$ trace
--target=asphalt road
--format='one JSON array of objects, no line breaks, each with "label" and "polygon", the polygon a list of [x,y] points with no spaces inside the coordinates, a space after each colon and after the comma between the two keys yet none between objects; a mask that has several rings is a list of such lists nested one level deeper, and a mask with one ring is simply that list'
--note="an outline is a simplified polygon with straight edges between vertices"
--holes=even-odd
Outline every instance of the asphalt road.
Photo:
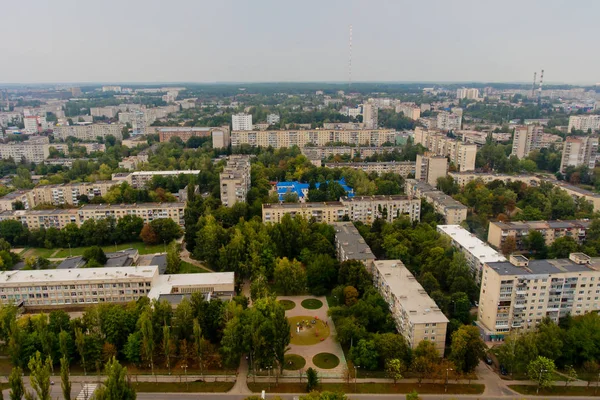
[{"label": "asphalt road", "polygon": [[[419,395],[422,400],[451,400],[474,399],[503,400],[547,399],[564,400],[598,400],[598,397],[584,397],[580,396],[566,397],[530,396],[515,395],[509,396],[494,396],[472,395]],[[219,394],[217,393],[190,394],[178,393],[170,394],[166,393],[138,393],[137,400],[157,400],[196,399],[207,400],[211,399],[224,400],[244,400],[248,395]],[[348,394],[350,400],[401,400],[405,399],[405,394],[382,395],[380,394]],[[284,400],[297,400],[300,394],[280,394],[279,396]],[[265,398],[269,399],[273,398],[277,394],[270,394]]]}]

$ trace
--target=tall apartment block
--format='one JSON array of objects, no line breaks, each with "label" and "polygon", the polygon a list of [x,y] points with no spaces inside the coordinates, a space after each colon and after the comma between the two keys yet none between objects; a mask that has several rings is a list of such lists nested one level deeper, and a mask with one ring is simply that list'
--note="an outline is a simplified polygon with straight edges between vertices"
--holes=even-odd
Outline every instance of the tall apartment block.
[{"label": "tall apartment block", "polygon": [[548,247],[558,238],[563,237],[572,237],[578,244],[582,244],[585,240],[588,228],[592,223],[588,220],[556,220],[554,221],[526,221],[504,222],[498,221],[489,223],[487,241],[493,246],[499,249],[509,236],[515,239],[517,250],[525,250],[524,241],[531,231],[536,231],[542,234]]},{"label": "tall apartment block", "polygon": [[448,157],[451,162],[462,172],[475,170],[475,164],[477,149],[477,145],[462,142],[462,141],[450,138],[436,130],[430,130],[419,127],[416,127],[414,136],[415,144],[420,144],[427,148],[431,154]]},{"label": "tall apartment block", "polygon": [[521,255],[511,255],[509,261],[486,263],[483,270],[479,306],[478,324],[487,341],[502,340],[504,336],[515,330],[519,332],[533,330],[546,317],[558,323],[560,318],[570,315],[576,316],[600,311],[600,260],[591,258],[583,253],[571,253],[567,259],[529,260]]},{"label": "tall apartment block", "polygon": [[572,166],[574,167],[585,166],[591,169],[595,167],[596,160],[598,152],[598,137],[584,136],[578,137],[567,137],[564,143],[560,167],[560,171],[564,173],[567,167]]},{"label": "tall apartment block", "polygon": [[232,115],[232,131],[250,131],[253,129],[252,120],[252,114],[245,114],[241,113]]},{"label": "tall apartment block", "polygon": [[592,132],[600,130],[600,115],[578,115],[569,117],[568,130],[569,134],[573,129],[580,130],[584,132],[592,131]]},{"label": "tall apartment block", "polygon": [[363,104],[363,122],[367,129],[378,129],[378,109],[377,105],[369,103]]},{"label": "tall apartment block", "polygon": [[506,261],[506,258],[487,244],[459,225],[437,225],[437,231],[444,236],[450,239],[452,246],[459,250],[464,255],[473,275],[478,283],[481,281],[481,277],[484,264],[488,262]]},{"label": "tall apartment block", "polygon": [[416,348],[421,341],[426,340],[433,342],[441,357],[444,353],[447,325],[449,321],[412,274],[400,260],[379,260],[374,262],[373,279],[374,285],[388,304],[393,319],[400,334],[404,336],[412,349]]},{"label": "tall apartment block", "polygon": [[417,154],[415,170],[415,179],[426,182],[435,187],[437,186],[437,178],[444,177],[447,175],[448,167],[448,162],[446,156],[437,156],[430,153],[426,153],[424,155]]},{"label": "tall apartment block", "polygon": [[479,89],[473,88],[459,88],[461,89],[457,89],[457,91],[456,95],[457,99],[478,99],[479,97]]},{"label": "tall apartment block", "polygon": [[524,126],[516,126],[513,139],[513,146],[511,154],[516,156],[520,159],[527,157],[531,151],[542,148],[540,143],[543,133],[543,126],[537,125],[528,125]]},{"label": "tall apartment block", "polygon": [[248,156],[238,155],[233,155],[228,157],[227,164],[223,171],[220,174],[221,201],[226,207],[230,207],[239,202],[246,202],[246,198],[251,186],[251,170],[250,159]]},{"label": "tall apartment block", "polygon": [[397,105],[396,106],[395,111],[398,113],[403,112],[404,116],[413,120],[417,120],[420,118],[421,112],[421,108],[415,104],[413,103],[401,103]]},{"label": "tall apartment block", "polygon": [[461,130],[462,116],[457,114],[444,111],[440,111],[437,116],[437,128],[444,131],[448,131]]}]

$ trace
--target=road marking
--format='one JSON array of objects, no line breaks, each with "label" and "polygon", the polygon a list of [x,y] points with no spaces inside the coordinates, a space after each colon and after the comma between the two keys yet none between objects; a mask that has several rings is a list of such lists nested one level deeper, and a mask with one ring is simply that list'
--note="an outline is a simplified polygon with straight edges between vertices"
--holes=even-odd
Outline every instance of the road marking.
[{"label": "road marking", "polygon": [[78,395],[77,394],[76,400],[89,400],[98,386],[97,384],[85,384],[84,386]]}]

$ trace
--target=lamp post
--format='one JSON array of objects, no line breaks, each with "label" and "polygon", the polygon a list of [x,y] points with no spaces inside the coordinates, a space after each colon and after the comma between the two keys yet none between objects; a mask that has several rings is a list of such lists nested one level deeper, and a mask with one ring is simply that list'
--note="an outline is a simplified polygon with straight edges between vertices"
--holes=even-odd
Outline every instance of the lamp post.
[{"label": "lamp post", "polygon": [[548,371],[542,368],[540,371],[538,385],[536,390],[536,394],[540,393],[539,392],[540,384],[541,386],[542,375],[545,371],[546,372]]},{"label": "lamp post", "polygon": [[269,391],[271,387],[271,382],[270,377],[271,379],[271,374],[270,372],[273,367],[272,366],[268,366],[267,368],[268,372],[268,381]]},{"label": "lamp post", "polygon": [[354,365],[355,375],[355,393],[357,390],[357,380],[358,370],[360,367],[361,366]]},{"label": "lamp post", "polygon": [[446,373],[445,388],[445,392],[447,392],[448,379],[449,375],[449,371],[451,371],[454,369],[450,368],[446,368]]},{"label": "lamp post", "polygon": [[188,365],[187,364],[187,360],[184,360],[182,365],[181,366],[184,370],[186,385],[186,391],[188,388],[187,373],[187,369]]}]

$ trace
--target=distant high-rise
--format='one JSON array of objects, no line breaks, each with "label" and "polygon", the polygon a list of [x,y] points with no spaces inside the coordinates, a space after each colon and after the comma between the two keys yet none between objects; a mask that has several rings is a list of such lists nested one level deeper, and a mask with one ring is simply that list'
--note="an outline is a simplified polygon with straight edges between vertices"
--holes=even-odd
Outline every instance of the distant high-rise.
[{"label": "distant high-rise", "polygon": [[448,168],[448,162],[446,156],[437,156],[426,152],[425,155],[418,154],[416,159],[415,174],[415,179],[426,182],[436,188],[438,178],[446,176]]},{"label": "distant high-rise", "polygon": [[461,89],[457,89],[457,98],[460,99],[478,99],[479,97],[479,90],[475,88],[459,88]]},{"label": "distant high-rise", "polygon": [[253,129],[252,120],[252,114],[247,114],[241,113],[232,115],[232,131],[250,131]]},{"label": "distant high-rise", "polygon": [[76,97],[80,97],[82,95],[82,91],[80,87],[73,87],[72,86],[71,91],[72,96]]},{"label": "distant high-rise", "polygon": [[378,125],[378,110],[377,106],[373,104],[368,103],[363,105],[363,123],[365,124],[365,128],[370,129],[377,129]]},{"label": "distant high-rise", "polygon": [[583,136],[579,137],[567,137],[563,147],[560,169],[563,174],[568,166],[578,167],[581,166],[586,166],[592,170],[595,166],[596,157],[598,149],[598,137]]},{"label": "distant high-rise", "polygon": [[513,141],[513,146],[511,156],[514,155],[521,159],[527,157],[531,151],[540,147],[540,140],[543,134],[543,126],[533,125],[528,125],[526,126],[517,126],[515,129]]},{"label": "distant high-rise", "polygon": [[573,129],[580,130],[584,132],[600,130],[600,115],[579,115],[575,116],[569,116],[568,132],[570,133]]}]

